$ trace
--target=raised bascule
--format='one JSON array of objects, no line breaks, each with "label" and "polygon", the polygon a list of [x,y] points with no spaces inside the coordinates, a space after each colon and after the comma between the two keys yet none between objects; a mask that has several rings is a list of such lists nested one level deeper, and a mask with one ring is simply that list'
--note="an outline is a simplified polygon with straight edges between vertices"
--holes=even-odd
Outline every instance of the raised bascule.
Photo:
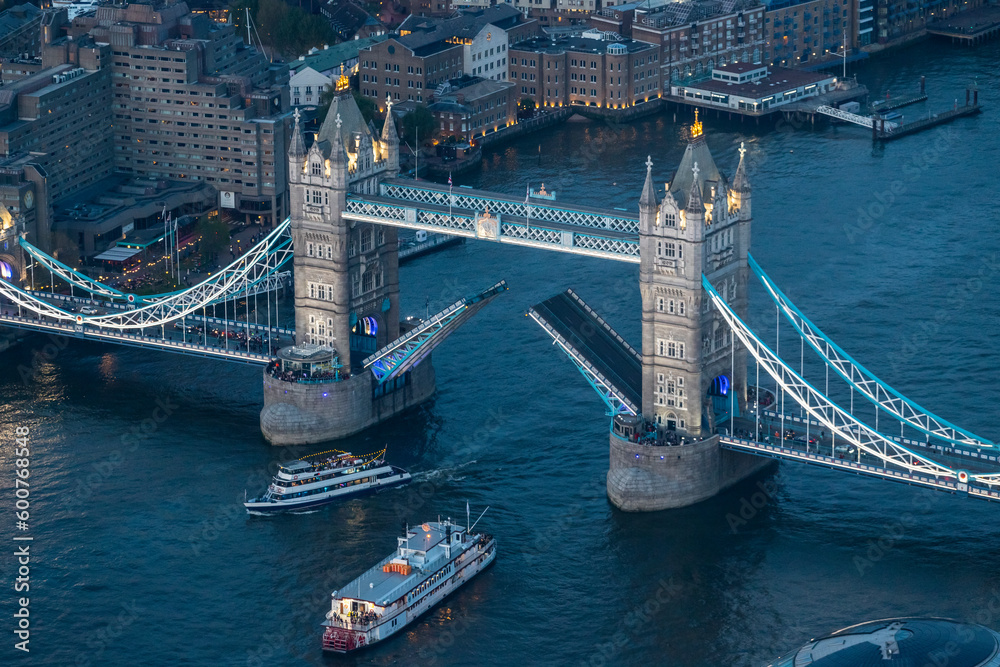
[{"label": "raised bascule", "polygon": [[[751,256],[751,190],[743,150],[731,181],[718,169],[697,116],[682,160],[666,189],[657,191],[649,157],[637,213],[574,205],[537,192],[522,199],[497,193],[398,178],[399,142],[390,112],[380,132],[365,123],[350,94],[335,99],[319,134],[307,143],[296,118],[288,152],[292,216],[232,264],[198,285],[175,293],[141,297],[119,291],[61,264],[21,237],[22,261],[0,279],[1,325],[263,366],[264,405],[260,430],[273,445],[304,444],[348,436],[422,402],[436,391],[430,351],[507,287],[502,280],[423,319],[400,319],[397,227],[639,264],[642,337],[635,348],[572,289],[535,305],[527,312],[596,389],[609,414],[608,498],[625,511],[651,511],[685,506],[704,500],[780,459],[1000,502],[1000,458],[994,443],[944,420],[897,392],[836,345],[787,298]],[[751,278],[758,280],[777,311],[778,340],[773,351],[747,324]],[[287,263],[294,264],[295,329],[278,327],[276,293],[287,280]],[[805,348],[827,369],[823,391],[805,379]],[[778,354],[782,317],[789,323],[799,358],[791,363]],[[24,288],[36,271],[48,272],[49,291]],[[830,371],[850,399],[848,408],[831,398]],[[73,312],[72,305],[100,305],[100,311]],[[167,333],[168,325],[182,329],[180,341]],[[70,294],[55,293],[55,284],[68,284]]]}]

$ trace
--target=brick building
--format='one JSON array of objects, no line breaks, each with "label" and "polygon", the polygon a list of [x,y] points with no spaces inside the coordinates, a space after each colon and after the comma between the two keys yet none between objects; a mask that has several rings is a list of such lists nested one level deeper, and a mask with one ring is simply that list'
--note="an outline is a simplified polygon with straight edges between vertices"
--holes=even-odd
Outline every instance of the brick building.
[{"label": "brick building", "polygon": [[376,101],[382,111],[388,94],[395,101],[429,102],[434,90],[449,80],[471,75],[503,81],[508,77],[508,47],[537,33],[537,22],[524,19],[520,12],[506,5],[499,5],[488,9],[463,11],[451,18],[445,19],[411,16],[400,26],[399,34],[359,52],[359,87],[361,94]]},{"label": "brick building", "polygon": [[466,77],[449,82],[448,88],[435,95],[435,101],[428,107],[438,122],[439,134],[442,138],[452,136],[470,141],[516,122],[516,107],[518,98],[515,83],[488,79]]},{"label": "brick building", "polygon": [[632,24],[632,39],[659,45],[665,81],[675,82],[709,75],[714,66],[735,62],[760,62],[764,44],[764,6],[756,0],[693,0],[689,2],[675,2],[650,9],[643,7],[635,9]]},{"label": "brick building", "polygon": [[857,19],[854,14],[857,10],[856,0],[815,0],[798,4],[791,4],[786,1],[769,5],[764,19],[765,43],[763,60],[774,65],[794,67],[840,51],[845,43],[851,48],[857,41]]},{"label": "brick building", "polygon": [[521,43],[511,48],[510,79],[517,87],[518,98],[529,97],[540,106],[561,106],[569,104],[618,108],[627,107],[662,94],[661,71],[658,50],[654,45],[633,40],[610,41],[578,37],[559,37],[554,40],[539,38]]}]

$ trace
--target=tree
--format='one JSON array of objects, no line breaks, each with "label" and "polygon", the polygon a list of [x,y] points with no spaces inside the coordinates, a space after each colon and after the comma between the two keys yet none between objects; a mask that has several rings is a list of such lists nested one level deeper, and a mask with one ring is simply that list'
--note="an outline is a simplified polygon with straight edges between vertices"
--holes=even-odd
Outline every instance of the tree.
[{"label": "tree", "polygon": [[79,244],[70,238],[70,236],[62,232],[54,232],[52,240],[52,255],[57,259],[63,263],[73,267],[79,266],[81,250]]},{"label": "tree", "polygon": [[425,105],[417,105],[414,110],[404,115],[401,122],[402,128],[402,134],[401,138],[408,143],[413,143],[419,137],[424,141],[430,140],[437,129],[437,121],[433,115]]},{"label": "tree", "polygon": [[199,248],[204,261],[216,255],[229,247],[230,243],[229,227],[217,216],[212,217],[202,216],[196,224],[194,234],[200,237]]},{"label": "tree", "polygon": [[290,6],[281,0],[234,0],[230,6],[230,15],[240,34],[246,38],[246,16],[248,8],[257,33],[252,36],[255,42],[258,36],[262,44],[273,49],[286,56],[295,56],[303,54],[313,47],[334,43],[336,36],[329,24],[320,16],[310,14],[297,7]]},{"label": "tree", "polygon": [[537,107],[536,103],[531,97],[522,97],[518,103],[518,114],[519,118],[529,118],[534,115],[534,113]]}]

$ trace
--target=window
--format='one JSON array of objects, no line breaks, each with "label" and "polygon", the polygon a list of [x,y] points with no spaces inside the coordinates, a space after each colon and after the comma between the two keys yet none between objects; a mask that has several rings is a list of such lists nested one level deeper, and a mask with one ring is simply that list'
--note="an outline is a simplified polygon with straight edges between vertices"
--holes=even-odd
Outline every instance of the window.
[{"label": "window", "polygon": [[685,355],[685,343],[681,342],[658,339],[657,342],[657,355],[671,358],[684,359]]},{"label": "window", "polygon": [[313,161],[311,164],[311,174],[315,176],[321,175],[322,168],[319,161]]}]

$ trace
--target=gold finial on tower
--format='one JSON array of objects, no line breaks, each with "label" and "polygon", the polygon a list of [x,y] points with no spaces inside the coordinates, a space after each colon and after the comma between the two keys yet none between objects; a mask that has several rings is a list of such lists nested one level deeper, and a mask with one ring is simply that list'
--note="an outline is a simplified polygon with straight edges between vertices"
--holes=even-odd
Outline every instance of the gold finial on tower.
[{"label": "gold finial on tower", "polygon": [[691,137],[692,139],[703,135],[703,127],[701,122],[699,121],[698,116],[699,111],[696,107],[695,112],[695,120],[691,127]]},{"label": "gold finial on tower", "polygon": [[335,91],[340,92],[350,89],[350,81],[348,76],[345,72],[343,63],[340,66],[340,75],[335,84]]}]

